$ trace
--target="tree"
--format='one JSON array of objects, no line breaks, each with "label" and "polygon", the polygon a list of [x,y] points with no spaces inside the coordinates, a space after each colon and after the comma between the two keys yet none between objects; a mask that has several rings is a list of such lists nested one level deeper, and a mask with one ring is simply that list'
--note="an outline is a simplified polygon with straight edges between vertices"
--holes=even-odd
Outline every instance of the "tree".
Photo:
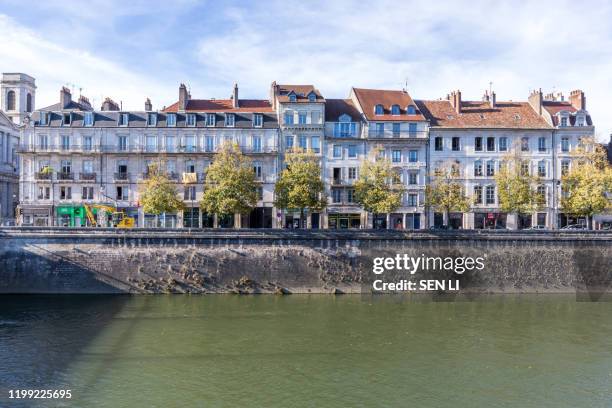
[{"label": "tree", "polygon": [[305,211],[307,209],[318,211],[322,210],[327,205],[327,199],[324,193],[324,185],[321,175],[321,171],[318,157],[311,150],[305,151],[297,148],[286,154],[285,160],[286,162],[286,167],[281,173],[278,181],[275,186],[275,203],[276,207],[284,209],[300,209],[300,224],[304,227]]},{"label": "tree", "polygon": [[257,185],[251,161],[248,157],[244,156],[237,144],[228,142],[222,145],[212,164],[208,168],[205,181],[203,197],[200,204],[203,211],[213,214],[221,215],[248,214],[257,203]]},{"label": "tree", "polygon": [[401,182],[399,175],[393,168],[390,160],[382,155],[382,146],[375,146],[370,153],[368,158],[362,162],[359,177],[355,184],[355,202],[362,206],[366,211],[375,214],[391,213],[401,206],[402,196],[405,190]]},{"label": "tree", "polygon": [[164,213],[174,213],[184,208],[183,202],[177,197],[178,193],[176,186],[168,177],[167,173],[162,168],[162,162],[149,165],[148,172],[148,177],[141,187],[140,196],[140,201],[143,207],[145,213],[158,215]]},{"label": "tree", "polygon": [[448,225],[449,212],[467,212],[470,207],[470,199],[466,196],[464,187],[460,180],[460,172],[458,164],[449,162],[443,164],[436,169],[431,177],[431,183],[427,185],[425,190],[426,204],[439,212],[444,213],[444,225]]},{"label": "tree", "polygon": [[540,181],[540,177],[530,174],[530,161],[522,156],[519,145],[512,147],[510,152],[503,157],[502,162],[495,175],[495,179],[497,186],[500,209],[504,212],[518,214],[529,214],[534,212],[545,204],[545,196],[538,193],[537,187]]},{"label": "tree", "polygon": [[611,201],[607,196],[612,190],[612,168],[607,160],[606,154],[601,145],[597,144],[592,138],[584,138],[572,153],[572,162],[569,171],[561,177],[562,187],[561,208],[564,213],[587,218],[587,227],[591,229],[591,219],[593,215],[612,209]]}]

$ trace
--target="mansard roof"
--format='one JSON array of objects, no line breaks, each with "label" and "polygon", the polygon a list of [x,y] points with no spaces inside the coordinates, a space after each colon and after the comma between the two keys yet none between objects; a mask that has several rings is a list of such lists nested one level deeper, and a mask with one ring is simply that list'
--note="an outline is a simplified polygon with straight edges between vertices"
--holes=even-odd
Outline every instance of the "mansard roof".
[{"label": "mansard roof", "polygon": [[460,113],[456,112],[449,100],[416,100],[420,110],[430,122],[430,127],[449,128],[497,128],[520,129],[551,129],[550,125],[539,115],[535,112],[528,102],[496,102],[493,108],[488,101],[462,101]]},{"label": "mansard roof", "polygon": [[[370,121],[422,121],[426,119],[419,111],[418,107],[407,91],[401,90],[389,90],[373,89],[353,88],[353,91],[366,118]],[[393,105],[398,105],[400,110],[400,115],[392,115],[391,110]],[[375,114],[375,107],[382,104],[384,114],[380,115]],[[408,106],[414,106],[416,110],[416,114],[408,114],[407,111]]]},{"label": "mansard roof", "polygon": [[349,115],[352,121],[357,122],[361,120],[361,115],[351,99],[327,99],[325,107],[325,120],[332,122],[337,122],[342,115]]},{"label": "mansard roof", "polygon": [[[576,115],[575,114],[579,111],[568,101],[557,101],[544,100],[542,103],[542,107],[551,115],[554,125],[557,126],[559,125],[559,119],[557,115],[559,112],[566,111],[570,113],[569,120],[571,125],[574,126],[575,124]],[[593,126],[592,120],[590,115],[585,111],[586,117],[586,126]]]},{"label": "mansard roof", "polygon": [[[229,112],[234,113],[245,112],[261,113],[274,111],[272,106],[268,100],[252,99],[239,99],[239,103],[237,108],[233,107],[233,103],[232,99],[191,99],[187,101],[186,112]],[[165,112],[178,112],[179,101],[177,101],[163,110]]]}]

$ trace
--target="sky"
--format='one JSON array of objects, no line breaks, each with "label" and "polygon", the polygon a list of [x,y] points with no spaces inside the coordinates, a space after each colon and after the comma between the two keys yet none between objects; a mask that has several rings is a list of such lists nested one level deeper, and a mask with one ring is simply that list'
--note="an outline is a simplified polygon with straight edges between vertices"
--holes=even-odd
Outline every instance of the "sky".
[{"label": "sky", "polygon": [[199,1],[183,0],[163,1],[54,1],[0,0],[0,32],[4,41],[0,49],[0,72],[24,72],[36,77],[36,108],[59,102],[59,89],[64,85],[88,97],[97,108],[106,96],[122,102],[124,109],[143,109],[145,98],[150,97],[156,110],[177,101],[180,82],[187,84],[194,98],[229,98],[234,81],[239,84],[241,98],[268,98],[270,82],[314,84],[327,99],[347,97],[351,87],[398,89],[406,87],[414,99],[438,99],[459,88],[464,99],[480,100],[486,88],[493,87],[499,101],[526,100],[531,90],[541,88],[544,93],[562,91],[567,97],[572,89],[583,89],[599,140],[608,141],[612,127],[612,1],[596,1],[393,1]]}]

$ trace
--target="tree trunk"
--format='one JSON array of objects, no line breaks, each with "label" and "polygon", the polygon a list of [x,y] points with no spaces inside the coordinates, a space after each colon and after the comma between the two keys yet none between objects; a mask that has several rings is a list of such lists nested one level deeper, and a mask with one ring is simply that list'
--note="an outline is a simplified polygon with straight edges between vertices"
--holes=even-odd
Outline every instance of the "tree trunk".
[{"label": "tree trunk", "polygon": [[447,227],[448,227],[449,223],[449,217],[450,211],[449,209],[445,209],[443,215],[443,225]]},{"label": "tree trunk", "polygon": [[301,229],[305,229],[304,209],[305,208],[301,208],[300,213],[300,227]]}]

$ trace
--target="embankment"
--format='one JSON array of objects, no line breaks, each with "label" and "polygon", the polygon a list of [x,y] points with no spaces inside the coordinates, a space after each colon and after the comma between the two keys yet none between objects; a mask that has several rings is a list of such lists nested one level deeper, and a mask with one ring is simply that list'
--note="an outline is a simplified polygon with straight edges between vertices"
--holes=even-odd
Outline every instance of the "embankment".
[{"label": "embankment", "polygon": [[321,231],[267,230],[211,230],[192,232],[185,230],[91,230],[55,228],[0,228],[0,293],[290,293],[369,292],[374,276],[372,272],[373,260],[378,257],[393,257],[397,255],[443,257],[484,257],[484,268],[463,273],[420,271],[413,275],[414,279],[459,279],[464,291],[493,293],[544,292],[606,291],[612,282],[612,234],[599,232],[562,233],[558,232],[539,232],[519,233],[508,231],[473,232]]}]

